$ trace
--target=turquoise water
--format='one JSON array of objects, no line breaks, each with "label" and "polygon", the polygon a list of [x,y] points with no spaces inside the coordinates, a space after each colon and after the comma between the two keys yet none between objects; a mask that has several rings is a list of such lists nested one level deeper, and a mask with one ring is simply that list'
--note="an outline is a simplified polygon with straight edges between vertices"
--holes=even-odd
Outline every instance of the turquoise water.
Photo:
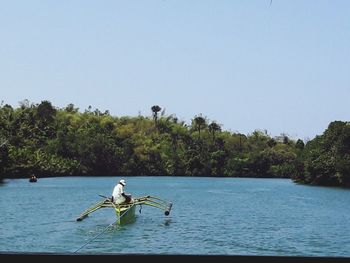
[{"label": "turquoise water", "polygon": [[350,257],[350,190],[334,188],[298,185],[287,179],[216,178],[174,177],[124,177],[127,181],[126,191],[134,196],[152,195],[161,197],[174,203],[169,216],[165,216],[161,210],[147,206],[137,207],[135,223],[123,226],[114,226],[115,214],[112,209],[102,209],[95,212],[81,222],[74,221],[78,215],[91,205],[101,200],[100,195],[111,196],[114,185],[120,178],[108,177],[67,177],[65,178],[40,178],[37,183],[29,183],[27,179],[7,180],[0,187],[1,207],[0,230],[0,252],[34,252],[94,254],[116,253],[121,254],[162,254],[231,255],[313,256]]}]

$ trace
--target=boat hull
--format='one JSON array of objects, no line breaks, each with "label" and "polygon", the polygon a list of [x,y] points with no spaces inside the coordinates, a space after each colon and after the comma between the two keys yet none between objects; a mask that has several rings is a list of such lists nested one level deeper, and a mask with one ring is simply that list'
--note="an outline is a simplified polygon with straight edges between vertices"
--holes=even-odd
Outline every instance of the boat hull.
[{"label": "boat hull", "polygon": [[135,222],[136,218],[136,212],[135,214],[136,209],[136,205],[132,204],[128,205],[124,205],[123,207],[116,207],[115,210],[117,217],[117,222],[120,226],[121,225],[127,224]]}]

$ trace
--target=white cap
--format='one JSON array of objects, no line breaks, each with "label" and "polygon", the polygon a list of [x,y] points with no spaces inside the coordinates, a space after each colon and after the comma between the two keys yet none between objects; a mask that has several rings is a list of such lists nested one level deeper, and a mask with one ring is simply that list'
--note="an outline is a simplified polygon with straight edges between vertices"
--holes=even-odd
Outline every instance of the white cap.
[{"label": "white cap", "polygon": [[126,181],[123,179],[122,179],[118,182],[121,183],[124,187],[126,185]]}]

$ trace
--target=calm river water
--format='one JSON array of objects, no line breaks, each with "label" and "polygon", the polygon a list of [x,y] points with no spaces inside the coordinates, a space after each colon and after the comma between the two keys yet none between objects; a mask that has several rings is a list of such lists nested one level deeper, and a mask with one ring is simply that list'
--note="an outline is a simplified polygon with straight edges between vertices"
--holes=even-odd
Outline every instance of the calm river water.
[{"label": "calm river water", "polygon": [[298,185],[287,179],[216,178],[176,177],[148,177],[123,177],[127,180],[126,191],[134,196],[153,195],[174,203],[169,216],[165,216],[162,211],[154,207],[142,206],[140,214],[137,206],[137,217],[134,223],[122,226],[114,226],[115,214],[112,209],[99,209],[81,222],[74,221],[78,215],[90,206],[103,199],[98,194],[110,196],[115,184],[120,178],[110,177],[84,177],[40,178],[37,183],[31,183],[26,179],[6,180],[0,187],[0,252],[34,252],[94,254],[102,253],[131,254],[161,254],[234,255],[313,256],[350,257],[350,190],[330,187],[321,187]]}]

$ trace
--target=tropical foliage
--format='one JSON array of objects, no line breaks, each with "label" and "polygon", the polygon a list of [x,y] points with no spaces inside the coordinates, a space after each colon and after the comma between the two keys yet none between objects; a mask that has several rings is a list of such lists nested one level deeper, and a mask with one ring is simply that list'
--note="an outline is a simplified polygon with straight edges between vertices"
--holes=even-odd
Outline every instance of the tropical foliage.
[{"label": "tropical foliage", "polygon": [[220,124],[214,121],[210,121],[200,113],[192,118],[188,126],[184,121],[179,121],[174,114],[166,115],[159,105],[150,105],[150,116],[121,117],[111,116],[109,111],[92,110],[91,106],[82,112],[71,103],[63,108],[54,107],[48,100],[37,104],[24,100],[15,108],[3,102],[0,106],[0,173],[2,177],[15,178],[27,177],[32,174],[43,177],[58,176],[131,176],[135,175],[252,177],[291,178],[297,182],[315,184],[348,186],[350,182],[350,127],[347,123],[338,121],[330,124],[324,134],[306,143],[299,139],[295,141],[284,134],[273,138],[265,131],[256,130],[247,135],[223,130]]}]

